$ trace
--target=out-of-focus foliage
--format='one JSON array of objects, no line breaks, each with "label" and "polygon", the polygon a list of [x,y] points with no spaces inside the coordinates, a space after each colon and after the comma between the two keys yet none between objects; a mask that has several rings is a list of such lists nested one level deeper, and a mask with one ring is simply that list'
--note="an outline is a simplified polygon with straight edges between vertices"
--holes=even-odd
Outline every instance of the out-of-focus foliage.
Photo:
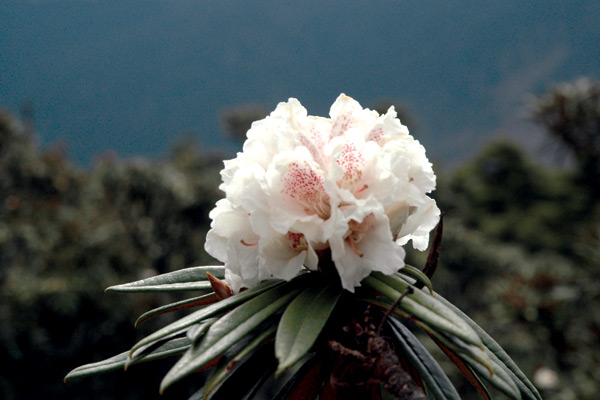
[{"label": "out-of-focus foliage", "polygon": [[539,100],[538,111],[546,115],[542,121],[551,135],[560,137],[572,134],[583,140],[591,147],[584,150],[569,145],[568,140],[560,139],[568,150],[575,153],[577,162],[569,170],[557,170],[538,166],[514,144],[504,141],[493,143],[450,176],[441,176],[436,196],[441,208],[448,213],[439,270],[434,283],[437,288],[483,326],[508,352],[540,388],[545,399],[595,399],[600,391],[600,202],[598,195],[598,139],[600,135],[599,85],[588,80],[580,80],[574,84],[562,85]]},{"label": "out-of-focus foliage", "polygon": [[563,83],[558,85],[552,90],[539,98],[534,109],[534,118],[542,125],[546,127],[550,136],[560,142],[580,160],[589,156],[598,158],[600,150],[600,82],[584,77],[579,79],[572,83]]},{"label": "out-of-focus foliage", "polygon": [[[4,113],[0,115],[0,354],[0,398],[158,398],[158,383],[171,364],[156,372],[153,365],[136,366],[125,372],[62,384],[65,373],[78,365],[103,359],[126,349],[145,333],[145,322],[135,333],[132,324],[140,313],[166,302],[162,297],[103,293],[105,287],[188,266],[212,263],[202,250],[208,225],[208,213],[218,198],[220,158],[208,158],[187,143],[176,148],[169,159],[159,162],[120,162],[102,159],[88,171],[75,168],[59,153],[39,151],[26,127]],[[595,399],[600,389],[600,208],[592,161],[594,152],[581,157],[567,141],[559,141],[576,156],[573,168],[558,170],[538,166],[515,145],[504,141],[492,144],[449,176],[437,169],[439,184],[434,196],[447,214],[440,262],[433,286],[491,333],[540,388],[548,400]],[[595,140],[597,162],[599,112],[592,105],[594,96],[582,96],[579,83],[540,96],[539,109],[549,116],[558,114],[560,123],[549,117],[539,119],[552,135],[560,135],[560,127]],[[252,121],[263,117],[259,114],[233,111],[226,125],[239,136]],[[410,253],[414,265],[424,265],[424,253]]]},{"label": "out-of-focus foliage", "polygon": [[[150,398],[158,395],[158,373],[155,385],[133,385],[125,379],[62,384],[62,377],[76,364],[104,358],[125,349],[137,337],[132,325],[138,314],[163,301],[155,296],[130,297],[103,293],[104,288],[113,284],[210,261],[202,249],[208,222],[208,213],[219,196],[217,192],[219,160],[202,156],[190,145],[180,145],[169,160],[155,163],[144,162],[124,163],[108,160],[100,161],[89,171],[79,170],[67,162],[61,154],[39,152],[25,128],[5,113],[0,117],[0,305],[0,398],[8,399],[64,397],[69,398]],[[139,383],[144,376],[133,371],[127,374]]]},{"label": "out-of-focus foliage", "polygon": [[487,147],[472,161],[458,169],[453,175],[449,182],[450,193],[436,195],[444,208],[452,215],[460,217],[466,225],[496,239],[515,242],[531,250],[552,249],[565,254],[573,253],[573,240],[579,235],[582,224],[590,215],[588,192],[587,188],[578,185],[572,173],[542,168],[534,164],[514,143],[501,141]]},{"label": "out-of-focus foliage", "polygon": [[600,322],[600,303],[598,296],[600,289],[600,264],[591,260],[585,266],[550,249],[531,251],[516,244],[504,244],[476,230],[468,228],[458,219],[448,218],[445,225],[444,241],[437,275],[434,279],[434,286],[488,331],[505,349],[529,377],[538,385],[544,399],[595,399],[600,388],[600,359],[600,335],[598,329]]},{"label": "out-of-focus foliage", "polygon": [[578,179],[581,185],[587,186],[592,200],[600,197],[600,82],[584,77],[570,83],[563,83],[558,85],[552,90],[539,98],[533,112],[536,121],[545,127],[550,136],[575,157],[578,165]]},{"label": "out-of-focus foliage", "polygon": [[250,103],[230,108],[221,113],[221,119],[226,133],[235,139],[242,141],[245,140],[247,131],[249,130],[253,122],[259,120],[264,119],[269,113],[265,106],[258,104]]}]

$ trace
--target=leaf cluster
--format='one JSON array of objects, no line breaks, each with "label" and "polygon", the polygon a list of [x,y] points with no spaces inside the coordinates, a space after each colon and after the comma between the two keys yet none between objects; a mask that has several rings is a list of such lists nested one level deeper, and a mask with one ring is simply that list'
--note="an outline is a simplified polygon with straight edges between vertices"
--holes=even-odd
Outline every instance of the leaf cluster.
[{"label": "leaf cluster", "polygon": [[[317,398],[328,391],[339,392],[336,383],[337,367],[332,368],[318,339],[340,345],[323,330],[343,295],[339,282],[327,280],[320,272],[304,273],[288,282],[274,280],[266,281],[255,287],[219,301],[218,296],[209,304],[162,328],[141,340],[127,352],[107,360],[79,367],[69,373],[65,380],[101,373],[185,351],[161,381],[161,391],[196,372],[209,369],[209,375],[193,398],[262,398],[269,392],[269,398],[295,398],[297,392],[305,392],[305,399]],[[386,340],[371,328],[367,355],[351,350],[344,351],[354,355],[372,371],[372,377],[360,384],[348,383],[360,391],[379,391],[379,383],[397,396],[423,390],[429,398],[456,399],[461,398],[437,363],[419,341],[400,321],[410,320],[427,333],[470,380],[485,399],[492,398],[482,379],[512,399],[541,399],[538,392],[501,347],[474,322],[439,295],[422,291],[414,285],[415,268],[407,275],[397,274],[391,277],[376,272],[362,282],[365,286],[358,298],[346,293],[338,312],[347,313],[349,303],[358,301],[370,304],[387,312],[380,324],[387,323],[393,341],[400,350],[388,363],[381,352],[393,353]],[[193,274],[195,282],[208,281],[210,274],[202,280],[200,273],[208,270],[224,275],[217,267],[195,267],[109,288],[113,291],[177,291],[194,289],[186,285]],[[418,381],[409,392],[395,385],[388,372],[391,368],[405,375],[406,382]],[[261,372],[257,381],[246,379],[241,365]],[[398,356],[412,368],[412,379],[399,366]],[[315,368],[321,371],[317,376],[308,373]],[[398,316],[386,320],[390,312]],[[180,308],[181,304],[176,303],[170,309]],[[425,277],[424,285],[430,286],[430,281]],[[342,371],[349,369],[342,361]],[[335,330],[337,324],[329,327]]]}]

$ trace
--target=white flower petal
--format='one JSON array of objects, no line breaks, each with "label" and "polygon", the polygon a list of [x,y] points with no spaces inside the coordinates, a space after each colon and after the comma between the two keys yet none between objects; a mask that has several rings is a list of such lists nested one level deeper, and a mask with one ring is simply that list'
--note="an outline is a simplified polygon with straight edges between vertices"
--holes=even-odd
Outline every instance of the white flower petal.
[{"label": "white flower petal", "polygon": [[372,222],[359,242],[352,244],[347,238],[344,242],[343,252],[335,251],[333,258],[343,286],[347,290],[354,292],[354,287],[359,286],[361,281],[373,271],[380,271],[386,274],[391,274],[401,269],[404,265],[404,261],[405,253],[404,249],[393,242],[389,228],[389,222],[385,215],[381,215],[377,217],[373,215]]},{"label": "white flower petal", "polygon": [[260,264],[263,266],[264,270],[269,272],[270,276],[276,278],[290,280],[302,270],[307,254],[308,249],[300,251],[295,251],[289,247],[289,242],[284,234],[278,238],[270,241],[261,247]]},{"label": "white flower petal", "polygon": [[403,245],[412,240],[414,248],[421,251],[425,251],[428,245],[430,231],[439,223],[440,211],[434,200],[427,197],[423,204],[416,208],[416,210],[413,214],[409,216],[405,224],[400,229],[396,243]]},{"label": "white flower petal", "polygon": [[363,108],[353,99],[342,94],[332,105],[329,118],[309,116],[305,108],[294,98],[280,104],[267,118],[253,123],[241,153],[224,164],[221,187],[226,196],[209,215],[213,219],[205,247],[209,253],[225,263],[227,280],[236,291],[243,287],[250,287],[269,277],[290,279],[305,268],[317,270],[320,254],[327,254],[328,247],[344,288],[351,291],[374,270],[391,274],[403,266],[405,253],[402,245],[412,240],[414,247],[423,250],[427,247],[429,233],[439,219],[439,209],[427,194],[435,188],[435,176],[423,148],[400,122],[393,107],[380,117],[377,112]]}]

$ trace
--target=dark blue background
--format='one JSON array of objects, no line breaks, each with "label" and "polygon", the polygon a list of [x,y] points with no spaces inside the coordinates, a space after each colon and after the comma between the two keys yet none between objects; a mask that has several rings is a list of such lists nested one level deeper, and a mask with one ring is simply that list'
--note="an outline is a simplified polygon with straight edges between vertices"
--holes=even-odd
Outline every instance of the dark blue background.
[{"label": "dark blue background", "polygon": [[138,155],[155,157],[165,154],[176,136],[193,131],[205,147],[233,152],[240,146],[221,136],[219,113],[229,106],[258,101],[271,109],[289,97],[297,97],[313,115],[326,115],[333,100],[343,91],[367,106],[387,97],[405,103],[420,125],[417,134],[427,148],[431,158],[453,164],[468,156],[492,136],[509,135],[530,146],[537,144],[535,129],[526,119],[524,108],[531,94],[539,93],[556,80],[570,80],[582,75],[600,76],[600,1],[590,0],[574,2],[509,0],[494,2],[458,0],[451,1],[331,0],[280,1],[270,0],[158,0],[50,1],[4,0],[0,2],[0,105],[16,112],[25,101],[34,103],[36,123],[42,144],[58,141],[65,142],[71,157],[84,165],[103,152],[113,148],[122,158]]}]

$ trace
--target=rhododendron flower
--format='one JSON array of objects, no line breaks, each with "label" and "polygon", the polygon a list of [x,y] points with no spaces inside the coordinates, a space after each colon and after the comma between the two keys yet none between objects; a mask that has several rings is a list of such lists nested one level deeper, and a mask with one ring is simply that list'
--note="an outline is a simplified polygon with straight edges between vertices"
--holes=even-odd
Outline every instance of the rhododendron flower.
[{"label": "rhododendron flower", "polygon": [[253,123],[242,151],[234,160],[225,161],[220,188],[226,195],[209,215],[213,222],[205,243],[208,253],[225,263],[227,281],[236,292],[271,277],[289,280],[304,269],[315,270],[321,265],[333,262],[344,288],[352,292],[362,279],[374,271],[392,274],[404,266],[405,251],[402,246],[410,241],[417,250],[424,250],[427,246],[429,233],[437,224],[440,212],[435,203],[427,194],[435,189],[436,179],[422,145],[409,135],[407,127],[401,124],[392,106],[383,116],[372,110],[362,108],[358,102],[342,93],[330,108],[330,119],[308,115],[306,110],[295,98],[281,104],[265,119]]}]

